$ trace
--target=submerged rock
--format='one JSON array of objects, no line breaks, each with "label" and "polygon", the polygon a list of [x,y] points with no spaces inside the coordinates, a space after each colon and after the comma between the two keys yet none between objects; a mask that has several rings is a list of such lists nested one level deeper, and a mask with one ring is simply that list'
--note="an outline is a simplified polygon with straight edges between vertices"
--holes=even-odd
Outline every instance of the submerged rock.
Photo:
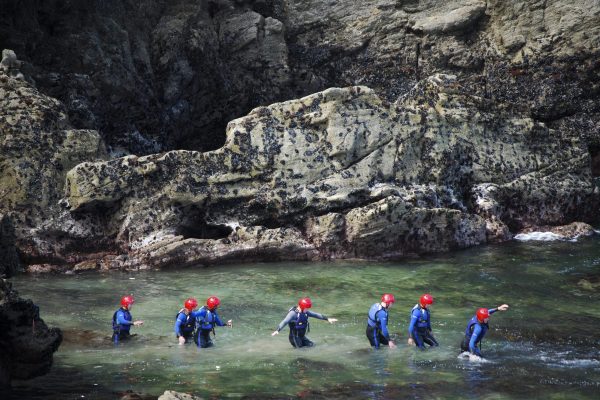
[{"label": "submerged rock", "polygon": [[159,396],[158,400],[202,400],[203,398],[184,393],[173,391],[167,390],[160,396]]},{"label": "submerged rock", "polygon": [[29,379],[48,373],[53,361],[53,354],[58,348],[62,340],[62,332],[56,328],[48,328],[39,315],[39,308],[30,300],[23,300],[12,288],[8,281],[0,279],[0,388],[9,386],[12,379]]}]

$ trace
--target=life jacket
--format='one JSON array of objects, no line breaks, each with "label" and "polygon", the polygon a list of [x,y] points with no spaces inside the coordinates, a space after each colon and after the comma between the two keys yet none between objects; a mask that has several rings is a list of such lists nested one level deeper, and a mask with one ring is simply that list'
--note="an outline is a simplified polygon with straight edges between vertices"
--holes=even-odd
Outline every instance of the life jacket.
[{"label": "life jacket", "polygon": [[421,308],[419,304],[416,304],[411,311],[411,320],[415,310],[419,310],[419,313],[415,327],[418,328],[427,328],[429,324],[430,316],[430,312],[426,309]]},{"label": "life jacket", "polygon": [[477,316],[473,316],[469,322],[465,331],[465,337],[469,342],[471,338],[476,324],[480,324],[482,328],[481,334],[480,335],[477,339],[476,343],[480,343],[489,328],[489,324],[487,323],[483,323],[478,321]]},{"label": "life jacket", "polygon": [[212,330],[213,334],[215,334],[215,330],[214,327],[216,320],[217,315],[215,311],[210,311],[207,306],[203,306],[199,309],[202,310],[202,309],[206,310],[204,317],[200,317],[196,318],[196,325],[199,329],[206,330]]},{"label": "life jacket", "polygon": [[368,313],[368,325],[372,327],[377,327],[378,329],[382,329],[381,324],[381,322],[378,316],[379,311],[384,311],[387,317],[388,313],[388,312],[380,303],[376,303],[371,306],[371,307]]},{"label": "life jacket", "polygon": [[129,332],[130,328],[131,325],[127,324],[119,324],[117,321],[117,315],[119,311],[123,312],[124,319],[127,321],[132,321],[132,317],[129,311],[130,310],[122,309],[124,308],[120,308],[113,314],[112,323],[113,331],[117,334],[118,334],[122,331],[127,332]]},{"label": "life jacket", "polygon": [[176,322],[177,321],[180,314],[182,314],[186,317],[184,321],[181,323],[180,327],[180,331],[183,333],[191,333],[195,330],[196,324],[196,320],[189,314],[186,315],[184,312],[180,311],[175,317]]},{"label": "life jacket", "polygon": [[304,336],[307,331],[310,331],[308,319],[308,314],[299,310],[297,306],[294,306],[289,309],[288,313],[292,311],[296,312],[296,320],[292,319],[288,324],[291,332],[294,336]]}]

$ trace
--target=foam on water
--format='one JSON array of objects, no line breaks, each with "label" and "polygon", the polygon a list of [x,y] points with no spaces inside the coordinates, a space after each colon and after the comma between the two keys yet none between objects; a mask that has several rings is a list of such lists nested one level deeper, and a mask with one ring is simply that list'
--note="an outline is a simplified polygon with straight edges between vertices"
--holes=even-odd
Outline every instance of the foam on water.
[{"label": "foam on water", "polygon": [[482,357],[476,355],[466,351],[457,356],[458,359],[460,359],[475,363],[489,363],[492,362]]},{"label": "foam on water", "polygon": [[535,231],[537,232],[523,233],[515,235],[514,239],[520,241],[552,241],[565,240],[565,237],[551,232],[541,232]]}]

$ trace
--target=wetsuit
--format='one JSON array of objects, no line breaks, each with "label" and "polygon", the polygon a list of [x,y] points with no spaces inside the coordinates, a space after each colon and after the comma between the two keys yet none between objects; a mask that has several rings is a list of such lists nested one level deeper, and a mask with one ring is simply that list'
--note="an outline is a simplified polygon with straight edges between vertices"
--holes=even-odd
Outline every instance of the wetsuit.
[{"label": "wetsuit", "polygon": [[213,343],[210,337],[210,333],[215,333],[214,328],[216,326],[225,326],[226,324],[222,322],[217,313],[216,310],[210,310],[204,305],[200,310],[189,313],[196,321],[196,326],[197,328],[194,336],[194,340],[198,347],[205,348],[212,347]]},{"label": "wetsuit", "polygon": [[437,340],[433,337],[430,320],[430,312],[428,309],[424,308],[417,304],[413,308],[411,311],[411,321],[408,330],[409,336],[411,336],[419,348],[423,350],[425,349],[425,344],[432,346],[439,346]]},{"label": "wetsuit", "polygon": [[381,344],[385,345],[389,345],[390,338],[387,326],[388,324],[388,310],[379,303],[374,303],[371,307],[368,313],[368,318],[367,322],[366,335],[371,345],[376,348],[379,348]]},{"label": "wetsuit", "polygon": [[[465,331],[465,336],[461,344],[461,351],[468,351],[481,357],[481,342],[483,338],[489,329],[489,325],[487,323],[479,322],[477,316],[473,316],[469,322]],[[494,308],[495,309],[487,309],[490,315],[496,312],[498,310]]]},{"label": "wetsuit", "polygon": [[175,333],[178,339],[180,336],[185,338],[187,342],[193,339],[196,325],[196,319],[191,312],[186,315],[183,311],[180,311],[176,317],[174,328]]},{"label": "wetsuit", "polygon": [[130,336],[130,328],[133,324],[132,317],[129,310],[125,309],[121,307],[113,315],[112,324],[113,328],[113,332],[112,339],[115,344],[119,343],[120,341],[128,339]]},{"label": "wetsuit", "polygon": [[278,333],[288,324],[290,329],[289,334],[289,341],[292,346],[296,348],[307,347],[311,347],[315,344],[305,336],[309,328],[308,317],[324,320],[328,320],[327,316],[307,310],[303,312],[297,307],[295,306],[289,309],[287,316],[280,322],[277,328]]}]

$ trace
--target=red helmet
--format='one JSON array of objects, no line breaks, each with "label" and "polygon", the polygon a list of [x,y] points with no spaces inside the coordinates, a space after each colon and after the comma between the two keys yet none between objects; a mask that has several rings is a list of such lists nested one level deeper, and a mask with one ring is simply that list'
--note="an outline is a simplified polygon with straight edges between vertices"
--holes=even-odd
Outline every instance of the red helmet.
[{"label": "red helmet", "polygon": [[298,305],[302,310],[307,309],[312,307],[312,302],[310,298],[306,297],[299,300]]},{"label": "red helmet", "polygon": [[209,309],[212,310],[218,306],[220,305],[220,301],[218,297],[214,296],[210,296],[207,300],[206,303]]},{"label": "red helmet", "polygon": [[420,305],[423,307],[427,306],[425,305],[429,305],[433,304],[433,297],[429,294],[425,294],[420,297]]},{"label": "red helmet", "polygon": [[185,301],[184,306],[184,308],[188,309],[190,312],[198,306],[198,303],[196,299],[194,298],[189,298]]},{"label": "red helmet", "polygon": [[135,302],[134,298],[132,295],[128,295],[121,298],[121,306],[128,308]]},{"label": "red helmet", "polygon": [[394,298],[393,294],[387,294],[387,293],[383,295],[381,299],[381,302],[383,302],[389,305],[395,302],[395,298]]},{"label": "red helmet", "polygon": [[489,312],[487,308],[479,308],[476,313],[476,314],[478,321],[482,322],[487,318],[489,318]]}]

